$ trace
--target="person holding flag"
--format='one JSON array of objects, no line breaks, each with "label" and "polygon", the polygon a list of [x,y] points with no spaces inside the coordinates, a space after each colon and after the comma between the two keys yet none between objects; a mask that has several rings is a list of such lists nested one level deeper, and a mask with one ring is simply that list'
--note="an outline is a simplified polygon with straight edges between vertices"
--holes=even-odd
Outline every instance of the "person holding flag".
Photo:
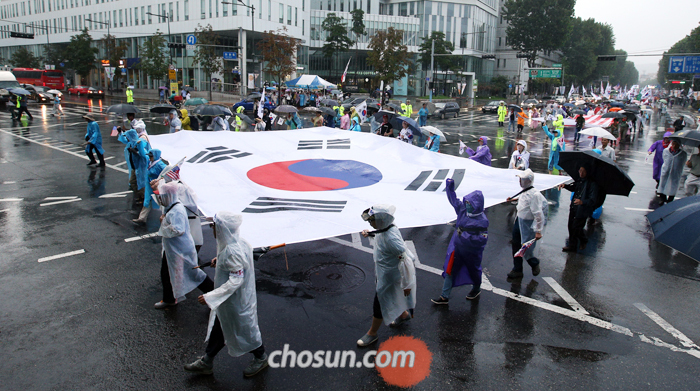
[{"label": "person holding flag", "polygon": [[529,162],[530,154],[527,150],[527,142],[524,140],[519,140],[516,145],[516,150],[512,153],[508,169],[528,170],[529,166]]},{"label": "person holding flag", "polygon": [[491,162],[492,156],[489,148],[487,143],[488,137],[486,136],[481,136],[478,140],[479,145],[476,152],[467,146],[466,152],[470,159],[482,164],[489,166],[491,166]]},{"label": "person holding flag", "polygon": [[537,276],[540,272],[539,260],[533,255],[535,247],[536,241],[541,239],[545,223],[545,212],[548,204],[546,199],[538,190],[534,188],[534,173],[529,168],[515,175],[519,178],[520,185],[523,190],[512,197],[507,198],[506,202],[517,202],[517,212],[512,233],[513,269],[508,273],[507,277],[511,279],[518,279],[523,277],[523,259],[531,266],[533,276]]}]

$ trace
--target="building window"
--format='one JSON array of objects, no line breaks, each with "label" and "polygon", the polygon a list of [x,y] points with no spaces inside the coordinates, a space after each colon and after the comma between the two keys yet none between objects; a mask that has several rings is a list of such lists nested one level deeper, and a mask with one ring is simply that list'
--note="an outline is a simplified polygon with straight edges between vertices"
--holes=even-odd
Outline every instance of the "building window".
[{"label": "building window", "polygon": [[200,0],[201,20],[206,18],[206,5],[205,0]]},{"label": "building window", "polygon": [[302,19],[302,37],[305,33],[305,21],[306,20]]},{"label": "building window", "polygon": [[218,17],[219,17],[219,1],[215,1],[215,16]]},{"label": "building window", "polygon": [[[282,24],[284,23],[284,6],[283,4],[279,4],[279,23]],[[329,4],[330,6],[330,2],[329,0]]]},{"label": "building window", "polygon": [[262,11],[263,4],[263,0],[259,0],[259,6],[258,13],[259,19],[262,19],[263,12]]},{"label": "building window", "polygon": [[176,7],[176,21],[179,21],[180,16],[179,9],[179,1],[177,1],[176,4],[175,9]]},{"label": "building window", "polygon": [[292,8],[291,6],[287,6],[287,24],[291,26],[292,20]]},{"label": "building window", "polygon": [[340,12],[344,12],[344,3],[345,2],[341,1],[340,6]]},{"label": "building window", "polygon": [[209,0],[209,18],[212,18],[213,16],[213,11],[212,0]]},{"label": "building window", "polygon": [[142,25],[145,25],[145,8],[143,5],[141,8],[141,21]]},{"label": "building window", "polygon": [[236,16],[237,14],[237,6],[238,5],[234,4],[232,6],[231,14],[232,16]]},{"label": "building window", "polygon": [[306,11],[305,10],[305,0],[302,0],[302,12]]},{"label": "building window", "polygon": [[502,44],[502,37],[498,37],[498,46],[500,47]]},{"label": "building window", "polygon": [[148,18],[148,23],[149,25],[152,24],[152,16],[150,15],[152,12],[152,6],[148,5],[150,6],[147,6]]},{"label": "building window", "polygon": [[268,21],[271,21],[271,10],[272,6],[271,4],[271,0],[268,0]]},{"label": "building window", "polygon": [[503,59],[503,68],[506,68],[506,59]]},{"label": "building window", "polygon": [[500,59],[497,59],[497,68],[500,68]]},{"label": "building window", "polygon": [[222,15],[223,17],[227,17],[228,15],[228,4],[224,3],[222,3]]},{"label": "building window", "polygon": [[[119,27],[123,27],[123,10],[120,9],[119,12]],[[80,20],[79,23],[80,25]]]},{"label": "building window", "polygon": [[298,26],[298,9],[296,6],[294,9],[294,23],[295,27]]}]

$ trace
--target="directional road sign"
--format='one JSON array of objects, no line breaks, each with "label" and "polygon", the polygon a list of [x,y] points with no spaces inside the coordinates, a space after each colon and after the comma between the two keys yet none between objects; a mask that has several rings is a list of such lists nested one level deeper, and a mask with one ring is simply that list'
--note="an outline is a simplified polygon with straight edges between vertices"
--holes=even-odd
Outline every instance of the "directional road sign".
[{"label": "directional road sign", "polygon": [[186,37],[186,43],[189,45],[195,45],[197,41],[197,39],[195,35],[193,34],[191,34]]},{"label": "directional road sign", "polygon": [[700,73],[700,56],[671,56],[669,59],[669,73]]},{"label": "directional road sign", "polygon": [[224,60],[237,60],[237,52],[223,52],[223,56]]},{"label": "directional road sign", "polygon": [[532,78],[561,78],[561,69],[545,68],[539,69],[529,69],[531,79]]}]

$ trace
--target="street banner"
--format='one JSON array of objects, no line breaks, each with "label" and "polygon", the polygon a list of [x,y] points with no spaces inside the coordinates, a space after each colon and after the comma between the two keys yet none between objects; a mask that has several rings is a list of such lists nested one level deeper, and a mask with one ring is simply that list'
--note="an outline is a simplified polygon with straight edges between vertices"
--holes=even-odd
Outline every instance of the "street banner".
[{"label": "street banner", "polygon": [[[162,156],[170,161],[177,161],[185,157],[179,176],[197,193],[199,207],[205,216],[214,216],[217,212],[228,211],[243,215],[241,235],[255,247],[281,243],[302,242],[359,232],[370,227],[361,217],[361,212],[375,204],[392,204],[396,206],[395,224],[402,228],[444,224],[455,219],[455,212],[445,193],[445,178],[453,178],[458,198],[476,190],[483,192],[486,207],[501,203],[521,189],[514,170],[492,168],[468,159],[429,151],[392,138],[380,137],[373,134],[321,127],[288,131],[266,132],[200,132],[184,131],[171,134],[150,136],[153,147],[162,150]],[[546,190],[566,181],[570,177],[535,174],[537,190]]]}]

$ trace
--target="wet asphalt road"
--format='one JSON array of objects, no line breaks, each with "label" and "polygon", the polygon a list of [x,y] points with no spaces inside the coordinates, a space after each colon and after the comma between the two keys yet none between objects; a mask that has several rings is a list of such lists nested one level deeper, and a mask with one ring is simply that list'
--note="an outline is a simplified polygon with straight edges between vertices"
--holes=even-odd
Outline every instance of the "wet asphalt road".
[{"label": "wet asphalt road", "polygon": [[[214,376],[191,376],[181,366],[203,353],[208,309],[196,303],[197,290],[175,308],[156,312],[152,304],[161,299],[159,237],[125,241],[158,230],[158,216],[152,212],[147,227],[136,227],[130,221],[138,212],[131,195],[100,197],[128,190],[122,144],[109,135],[114,119],[97,113],[110,168],[88,169],[81,146],[86,124],[79,116],[100,102],[68,97],[65,119],[54,119],[37,107],[29,107],[36,119],[26,124],[10,121],[7,113],[0,114],[0,259],[0,376],[3,390],[123,389],[156,390],[223,390],[390,389],[374,369],[268,369],[252,379],[244,379],[241,373],[251,356],[232,358],[224,351],[217,357]],[[644,134],[620,146],[618,161],[636,183],[630,198],[608,197],[600,224],[591,230],[588,248],[577,254],[563,254],[570,192],[546,191],[550,203],[549,222],[538,250],[543,273],[533,278],[526,265],[525,278],[517,284],[505,280],[512,263],[509,240],[514,206],[498,205],[487,210],[491,225],[483,265],[493,289],[485,287],[478,301],[464,301],[468,287],[455,288],[449,308],[432,306],[429,299],[439,295],[443,277],[426,270],[417,270],[417,316],[400,330],[380,328],[380,342],[393,335],[409,334],[425,341],[433,355],[431,374],[416,389],[653,389],[696,390],[700,352],[690,344],[699,342],[700,270],[697,262],[653,241],[643,210],[657,208],[650,165],[644,162],[646,148],[661,136],[654,117]],[[374,278],[371,248],[365,238],[358,244],[350,236],[288,246],[285,251],[271,252],[256,263],[259,324],[268,352],[289,344],[296,350],[353,350],[365,353],[354,344],[370,325]],[[462,114],[458,119],[429,121],[450,134],[442,152],[456,155],[460,138],[474,148],[476,136],[489,135],[495,167],[506,167],[516,139],[496,127],[495,115],[476,113]],[[441,269],[452,228],[448,225],[401,230],[405,239],[413,242],[421,264]],[[545,172],[549,148],[541,132],[524,131],[532,151],[531,166],[537,172]],[[200,254],[202,260],[214,257],[215,244],[209,228],[205,228],[205,245]],[[38,259],[83,249],[84,253],[43,262]],[[647,308],[666,321],[663,328],[641,310]],[[147,123],[152,134],[166,131],[156,120]],[[319,278],[333,271],[333,280]],[[572,136],[567,128],[567,149]]]}]

